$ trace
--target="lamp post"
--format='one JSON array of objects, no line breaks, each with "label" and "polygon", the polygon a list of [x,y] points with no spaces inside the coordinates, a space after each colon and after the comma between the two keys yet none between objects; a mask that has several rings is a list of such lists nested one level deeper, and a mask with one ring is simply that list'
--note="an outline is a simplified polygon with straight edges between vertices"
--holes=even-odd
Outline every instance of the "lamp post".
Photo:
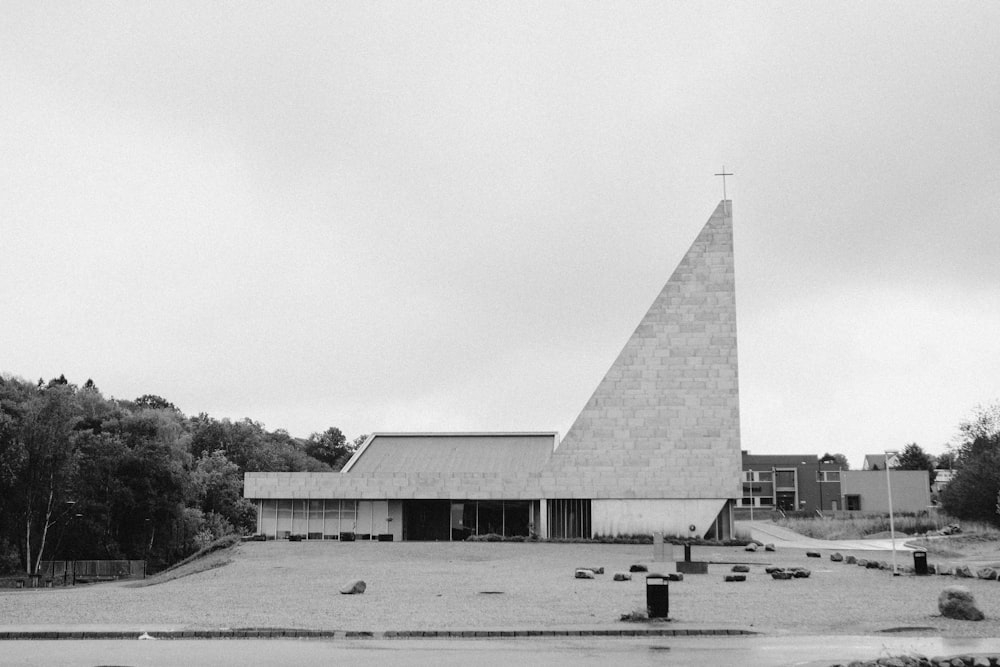
[{"label": "lamp post", "polygon": [[894,518],[892,500],[891,479],[889,461],[890,455],[894,455],[896,451],[885,451],[885,464],[887,487],[889,515],[890,521],[890,534],[892,542],[892,562],[893,576],[898,576],[896,558],[896,551],[894,525]]}]

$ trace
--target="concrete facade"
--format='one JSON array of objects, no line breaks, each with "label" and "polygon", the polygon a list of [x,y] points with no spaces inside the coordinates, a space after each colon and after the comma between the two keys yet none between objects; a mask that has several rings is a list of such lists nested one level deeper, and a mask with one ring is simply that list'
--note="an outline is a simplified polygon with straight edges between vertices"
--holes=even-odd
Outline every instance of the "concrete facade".
[{"label": "concrete facade", "polygon": [[[887,473],[883,470],[844,471],[841,476],[841,485],[846,509],[866,513],[887,513],[889,509]],[[898,513],[917,513],[927,511],[931,504],[929,475],[926,470],[919,471],[890,469],[893,512]],[[856,498],[858,505],[854,505],[852,498]]]},{"label": "concrete facade", "polygon": [[[295,533],[288,530],[287,501],[349,500],[356,503],[388,502],[386,511],[402,502],[399,523],[425,519],[444,511],[432,501],[452,501],[452,532],[460,522],[458,513],[482,510],[489,526],[502,525],[529,525],[544,538],[561,526],[559,536],[663,532],[694,537],[709,534],[725,537],[731,533],[731,509],[740,490],[740,438],[735,286],[731,202],[719,204],[561,442],[551,451],[537,444],[555,440],[554,433],[476,434],[374,434],[340,473],[246,473],[244,496],[259,503],[259,532]],[[383,529],[402,537],[421,533],[396,530],[390,521]],[[343,522],[342,505],[323,511]],[[505,439],[511,446],[505,456],[495,456],[491,447],[504,447]],[[409,447],[425,448],[414,457]],[[273,510],[273,527],[264,516]]]},{"label": "concrete facade", "polygon": [[720,203],[567,433],[544,470],[553,472],[556,493],[583,493],[592,498],[716,498],[720,505],[738,493],[740,461],[739,405],[733,238],[729,202]]}]

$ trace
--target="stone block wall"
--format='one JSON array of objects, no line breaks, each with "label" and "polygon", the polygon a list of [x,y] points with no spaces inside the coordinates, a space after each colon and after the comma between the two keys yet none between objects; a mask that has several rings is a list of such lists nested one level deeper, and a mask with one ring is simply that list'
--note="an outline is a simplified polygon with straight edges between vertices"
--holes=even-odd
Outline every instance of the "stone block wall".
[{"label": "stone block wall", "polygon": [[574,491],[583,491],[591,498],[733,498],[739,494],[740,456],[735,283],[731,215],[728,202],[721,202],[652,305],[551,458],[545,470],[552,473],[556,496],[573,497]]}]

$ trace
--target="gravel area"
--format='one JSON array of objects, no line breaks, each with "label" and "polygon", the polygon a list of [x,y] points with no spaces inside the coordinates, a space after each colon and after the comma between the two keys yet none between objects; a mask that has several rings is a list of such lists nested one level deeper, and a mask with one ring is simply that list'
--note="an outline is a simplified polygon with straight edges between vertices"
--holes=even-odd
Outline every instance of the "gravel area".
[{"label": "gravel area", "polygon": [[[232,551],[230,564],[153,586],[135,587],[123,582],[40,590],[0,589],[0,625],[168,624],[183,628],[285,627],[346,630],[415,630],[424,629],[633,627],[618,621],[621,614],[645,608],[645,582],[642,573],[629,582],[612,581],[614,572],[627,572],[632,563],[647,564],[651,571],[673,572],[673,562],[651,564],[652,546],[637,545],[493,543],[243,542]],[[694,547],[693,559],[752,564],[747,582],[724,583],[732,565],[710,564],[708,575],[687,575],[684,581],[670,584],[671,627],[742,628],[777,634],[865,634],[903,627],[934,628],[922,634],[1000,636],[1000,583],[939,576],[902,576],[829,561],[827,551],[821,559],[807,558],[803,550],[749,553],[739,548]],[[970,587],[988,620],[976,623],[950,620],[938,615],[936,603],[941,588],[956,582]],[[765,565],[809,567],[812,577],[778,582],[763,572]],[[368,582],[364,595],[339,595],[339,588],[356,577]],[[603,566],[606,572],[593,580],[574,579],[575,567]],[[872,552],[855,552],[858,557],[872,558]],[[909,563],[909,556],[900,555],[900,563]],[[681,547],[674,547],[676,557],[682,557]],[[889,561],[889,553],[876,556]]]}]

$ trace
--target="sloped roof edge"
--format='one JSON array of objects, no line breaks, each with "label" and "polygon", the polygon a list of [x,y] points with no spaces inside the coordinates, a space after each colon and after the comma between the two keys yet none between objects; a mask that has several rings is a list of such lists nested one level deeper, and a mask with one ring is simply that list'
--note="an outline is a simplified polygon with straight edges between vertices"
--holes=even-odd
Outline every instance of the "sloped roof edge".
[{"label": "sloped roof edge", "polygon": [[411,437],[415,438],[426,437],[442,438],[448,437],[553,437],[553,450],[559,445],[559,433],[555,431],[467,431],[445,432],[405,432],[377,432],[370,434],[342,469],[340,473],[348,473],[355,464],[363,455],[365,451],[377,437]]}]

